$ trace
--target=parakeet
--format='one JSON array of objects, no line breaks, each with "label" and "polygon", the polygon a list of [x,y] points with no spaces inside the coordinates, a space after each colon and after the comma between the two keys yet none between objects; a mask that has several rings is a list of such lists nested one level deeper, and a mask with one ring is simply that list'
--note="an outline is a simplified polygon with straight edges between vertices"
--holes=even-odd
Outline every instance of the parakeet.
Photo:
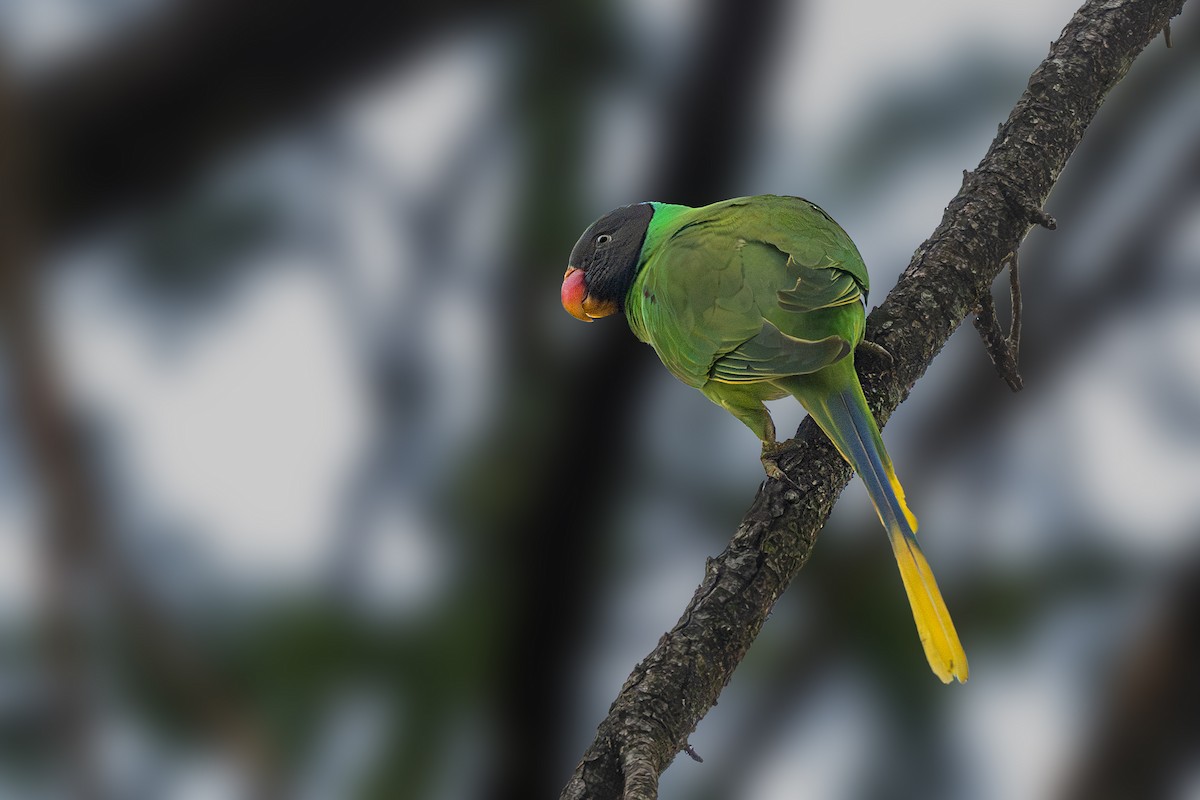
[{"label": "parakeet", "polygon": [[764,195],[732,199],[697,208],[657,202],[635,204],[616,209],[590,225],[573,248],[561,288],[562,305],[584,322],[622,312],[636,338],[652,346],[668,370],[748,426],[761,441],[767,474],[781,475],[772,458],[778,449],[774,424],[763,401],[794,395],[862,479],[889,537],[929,665],[942,682],[968,679],[966,656],[929,566],[915,538],[916,525],[855,372],[853,353],[863,339],[868,275],[860,253],[844,230],[818,206],[802,198]]}]

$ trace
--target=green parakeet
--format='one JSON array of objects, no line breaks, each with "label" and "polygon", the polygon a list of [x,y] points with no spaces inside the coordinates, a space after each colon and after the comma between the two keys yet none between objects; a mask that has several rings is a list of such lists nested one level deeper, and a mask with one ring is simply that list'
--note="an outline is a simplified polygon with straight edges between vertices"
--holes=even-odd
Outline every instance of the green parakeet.
[{"label": "green parakeet", "polygon": [[565,309],[585,322],[623,312],[636,338],[651,345],[669,371],[739,419],[761,439],[768,474],[779,474],[771,458],[777,448],[774,424],[763,402],[791,395],[800,402],[860,476],[887,531],[929,665],[942,682],[968,679],[967,660],[933,575],[914,535],[917,527],[860,386],[853,364],[853,352],[863,338],[868,275],[860,254],[846,232],[816,205],[796,197],[757,196],[733,199],[698,208],[654,202],[626,206],[610,212],[588,227],[573,249],[560,292]]}]

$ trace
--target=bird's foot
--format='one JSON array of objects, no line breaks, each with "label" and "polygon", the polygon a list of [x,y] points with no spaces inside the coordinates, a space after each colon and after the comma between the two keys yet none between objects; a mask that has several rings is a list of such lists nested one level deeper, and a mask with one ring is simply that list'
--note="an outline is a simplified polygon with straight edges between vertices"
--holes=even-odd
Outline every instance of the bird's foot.
[{"label": "bird's foot", "polygon": [[791,483],[791,481],[778,464],[779,457],[791,447],[791,439],[784,442],[763,442],[761,460],[766,474],[770,478]]}]

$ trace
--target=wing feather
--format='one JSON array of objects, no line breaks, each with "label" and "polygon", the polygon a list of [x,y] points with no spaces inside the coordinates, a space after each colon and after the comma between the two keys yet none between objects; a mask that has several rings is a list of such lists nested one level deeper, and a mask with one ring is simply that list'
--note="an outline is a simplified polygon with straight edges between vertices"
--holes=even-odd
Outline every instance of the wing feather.
[{"label": "wing feather", "polygon": [[806,340],[788,336],[770,322],[764,320],[762,331],[716,361],[711,371],[712,379],[727,383],[749,383],[773,380],[783,377],[814,372],[833,363],[849,354],[851,350],[851,343],[836,334],[820,340]]},{"label": "wing feather", "polygon": [[810,373],[845,356],[861,336],[862,309],[844,313],[840,310],[858,302],[867,289],[866,269],[854,245],[844,231],[816,206],[799,198],[764,196],[727,201],[688,211],[647,257],[646,262],[627,299],[627,314],[636,336],[653,345],[665,365],[677,378],[698,389],[710,380],[734,383],[766,382],[779,376]]}]

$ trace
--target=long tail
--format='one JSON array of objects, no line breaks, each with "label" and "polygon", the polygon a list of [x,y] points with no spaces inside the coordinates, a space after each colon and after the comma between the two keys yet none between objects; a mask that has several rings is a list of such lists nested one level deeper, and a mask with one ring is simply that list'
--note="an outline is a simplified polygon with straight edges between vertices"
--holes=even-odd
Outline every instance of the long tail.
[{"label": "long tail", "polygon": [[[932,572],[915,538],[917,521],[907,506],[904,493],[885,449],[877,426],[866,402],[850,359],[845,360],[824,370],[825,376],[807,376],[792,379],[796,384],[785,387],[794,394],[863,480],[881,521],[887,531],[926,656],[932,670],[945,684],[953,678],[963,683],[968,677],[967,659]],[[832,375],[846,370],[850,375]],[[814,379],[825,385],[813,386]]]}]

